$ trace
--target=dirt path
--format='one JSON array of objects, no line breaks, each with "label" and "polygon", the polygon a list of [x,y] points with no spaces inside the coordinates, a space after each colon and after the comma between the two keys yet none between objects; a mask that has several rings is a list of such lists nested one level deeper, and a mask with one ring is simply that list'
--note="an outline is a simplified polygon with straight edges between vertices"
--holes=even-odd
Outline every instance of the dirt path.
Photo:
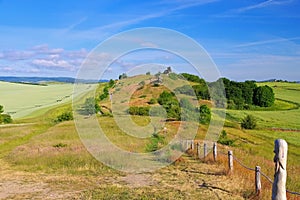
[{"label": "dirt path", "polygon": [[[80,175],[60,174],[33,173],[9,169],[9,165],[2,160],[0,160],[1,169],[0,174],[0,199],[100,199],[110,199],[110,195],[116,195],[116,200],[123,195],[124,191],[136,195],[140,195],[144,193],[149,196],[150,199],[154,199],[168,197],[172,199],[184,199],[188,198],[193,199],[243,199],[239,193],[241,185],[237,184],[232,178],[225,175],[224,167],[218,165],[202,163],[188,156],[183,156],[184,161],[164,168],[152,173],[138,174],[121,174],[113,176],[109,175],[101,174],[97,176]],[[112,189],[117,190],[102,196],[102,193],[106,193]]]}]

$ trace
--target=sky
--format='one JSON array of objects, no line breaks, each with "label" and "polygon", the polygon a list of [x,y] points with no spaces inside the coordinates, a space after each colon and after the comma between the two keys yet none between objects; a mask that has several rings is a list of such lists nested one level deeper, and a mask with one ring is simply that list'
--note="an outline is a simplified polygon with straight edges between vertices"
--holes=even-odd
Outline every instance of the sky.
[{"label": "sky", "polygon": [[[300,81],[300,1],[296,0],[162,0],[141,1],[109,0],[96,1],[70,0],[53,0],[49,1],[31,0],[0,0],[0,76],[40,76],[55,77],[59,76],[76,77],[84,61],[91,51],[104,41],[116,34],[136,28],[151,27],[165,28],[180,32],[200,44],[216,65],[221,75],[237,81],[252,80],[282,79],[292,81]],[[181,73],[186,70],[183,65],[177,64],[183,60],[174,58],[164,51],[146,51],[117,59],[107,70],[103,78],[117,78],[119,74],[126,72],[135,66],[150,63],[160,63],[167,66],[177,66],[176,70]],[[168,59],[160,60],[163,56]]]}]

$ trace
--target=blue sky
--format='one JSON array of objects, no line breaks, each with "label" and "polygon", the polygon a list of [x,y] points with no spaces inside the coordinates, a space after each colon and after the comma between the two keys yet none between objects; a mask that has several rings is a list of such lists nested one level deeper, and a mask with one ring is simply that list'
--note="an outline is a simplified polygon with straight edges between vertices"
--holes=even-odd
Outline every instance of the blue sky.
[{"label": "blue sky", "polygon": [[[300,80],[300,2],[296,0],[195,0],[126,1],[122,0],[98,1],[54,0],[50,1],[26,0],[0,0],[0,76],[66,76],[75,77],[83,61],[90,51],[100,43],[114,34],[135,28],[150,27],[161,27],[176,30],[192,38],[205,48],[217,66],[222,76],[239,81],[248,79],[263,80],[271,78],[294,80]],[[113,78],[137,64],[133,56],[119,62],[119,67],[106,73],[107,78]],[[172,60],[168,64],[165,60],[163,64],[172,65]],[[139,54],[138,64],[142,64]],[[184,71],[183,67],[177,71]]]}]

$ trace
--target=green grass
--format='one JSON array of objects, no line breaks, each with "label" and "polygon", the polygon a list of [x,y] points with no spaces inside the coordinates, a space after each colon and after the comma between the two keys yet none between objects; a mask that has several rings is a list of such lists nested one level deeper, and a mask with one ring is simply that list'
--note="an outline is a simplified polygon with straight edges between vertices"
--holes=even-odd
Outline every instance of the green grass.
[{"label": "green grass", "polygon": [[[153,179],[155,183],[138,186],[133,186],[123,181],[129,174],[119,172],[106,166],[95,159],[82,144],[73,121],[64,122],[56,124],[52,121],[60,114],[71,107],[70,102],[66,100],[63,103],[26,112],[26,119],[17,120],[19,125],[0,126],[0,174],[3,178],[8,177],[12,180],[21,181],[23,177],[18,175],[28,173],[30,177],[43,177],[33,181],[39,182],[44,179],[53,188],[56,183],[67,184],[68,188],[63,191],[75,190],[75,194],[80,194],[80,199],[158,199],[197,198],[201,197],[209,199],[216,198],[215,193],[226,199],[241,199],[241,196],[249,195],[254,190],[253,183],[253,173],[245,174],[237,172],[241,169],[235,164],[235,170],[238,175],[226,177],[223,172],[227,169],[220,163],[214,164],[197,161],[190,158],[183,157],[184,162],[169,166],[147,175]],[[275,92],[276,102],[272,108],[246,111],[228,110],[225,129],[229,138],[235,140],[234,147],[219,146],[219,150],[225,153],[229,148],[233,150],[235,156],[252,169],[257,165],[261,166],[263,172],[272,178],[274,171],[273,157],[274,139],[284,138],[289,144],[288,159],[288,175],[287,186],[288,190],[300,191],[300,164],[299,160],[300,154],[300,132],[283,132],[269,130],[274,127],[300,129],[300,111],[293,106],[300,104],[300,85],[289,83],[261,83],[271,85]],[[147,145],[151,144],[151,138],[142,139],[128,135],[118,127],[113,117],[105,117],[97,116],[98,121],[110,141],[122,149],[133,152],[145,152]],[[254,115],[258,120],[258,128],[254,130],[241,130],[238,123],[248,114]],[[166,141],[170,141],[178,129],[180,122],[166,122],[168,132],[164,136]],[[136,116],[130,117],[136,125],[147,126],[150,121],[150,117]],[[78,91],[77,100],[78,105],[84,102],[87,85],[82,85],[82,92]],[[195,139],[203,140],[208,127],[203,125],[199,129]],[[229,193],[206,189],[204,182],[230,191]],[[33,96],[42,99],[44,93],[38,88]],[[131,100],[138,102],[142,97],[138,90]],[[156,97],[161,87],[156,87],[152,95],[147,95],[147,98]],[[105,84],[101,84],[96,91],[97,96],[102,90]],[[126,86],[134,81],[129,78],[128,83],[124,79],[122,84]],[[270,193],[270,183],[262,186]],[[14,85],[16,91],[20,91],[18,87],[24,89],[23,85]],[[145,91],[151,92],[151,87],[145,86]],[[186,132],[191,132],[191,126],[186,126]],[[26,87],[49,87],[47,86],[38,86],[26,85]],[[19,103],[15,97],[11,105]],[[67,91],[68,86],[61,86],[63,91]],[[109,100],[104,100],[102,104],[109,105]],[[4,166],[8,166],[9,170],[6,175]],[[226,157],[219,156],[220,160],[226,161]],[[59,93],[54,91],[52,100]],[[10,90],[3,88],[8,96]],[[23,107],[28,102],[19,102]],[[0,83],[1,88],[7,83]],[[217,173],[210,176],[208,172]],[[187,173],[183,170],[194,171]],[[68,178],[75,180],[68,182]],[[54,182],[53,177],[58,177]],[[0,101],[0,105],[6,105]],[[18,92],[13,95],[19,96]],[[82,179],[85,184],[80,183]]]},{"label": "green grass", "polygon": [[[4,106],[5,112],[11,115],[13,119],[30,118],[39,116],[43,114],[52,108],[54,108],[62,104],[65,104],[71,102],[73,93],[73,84],[51,84],[46,86],[25,84],[11,83],[4,82],[0,82],[0,89],[1,93],[0,104]],[[81,86],[85,89],[89,86],[88,84]],[[81,94],[78,93],[73,95],[77,96]]]}]

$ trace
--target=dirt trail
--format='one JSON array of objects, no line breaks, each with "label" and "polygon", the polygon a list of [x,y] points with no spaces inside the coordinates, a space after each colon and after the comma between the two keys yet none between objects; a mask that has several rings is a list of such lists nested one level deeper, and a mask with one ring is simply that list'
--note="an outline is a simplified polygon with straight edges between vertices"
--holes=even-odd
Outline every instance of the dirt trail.
[{"label": "dirt trail", "polygon": [[112,176],[103,174],[95,176],[60,174],[32,173],[10,169],[9,165],[0,159],[0,199],[91,199],[85,195],[85,191],[91,191],[110,186],[115,186],[133,192],[137,190],[148,191],[159,194],[164,193],[171,193],[174,191],[182,195],[182,199],[187,198],[193,199],[199,197],[196,199],[243,199],[239,193],[241,185],[235,183],[232,178],[225,175],[225,170],[222,166],[211,164],[202,163],[186,155],[185,155],[182,162],[164,168],[152,173],[138,174],[125,174]]}]

